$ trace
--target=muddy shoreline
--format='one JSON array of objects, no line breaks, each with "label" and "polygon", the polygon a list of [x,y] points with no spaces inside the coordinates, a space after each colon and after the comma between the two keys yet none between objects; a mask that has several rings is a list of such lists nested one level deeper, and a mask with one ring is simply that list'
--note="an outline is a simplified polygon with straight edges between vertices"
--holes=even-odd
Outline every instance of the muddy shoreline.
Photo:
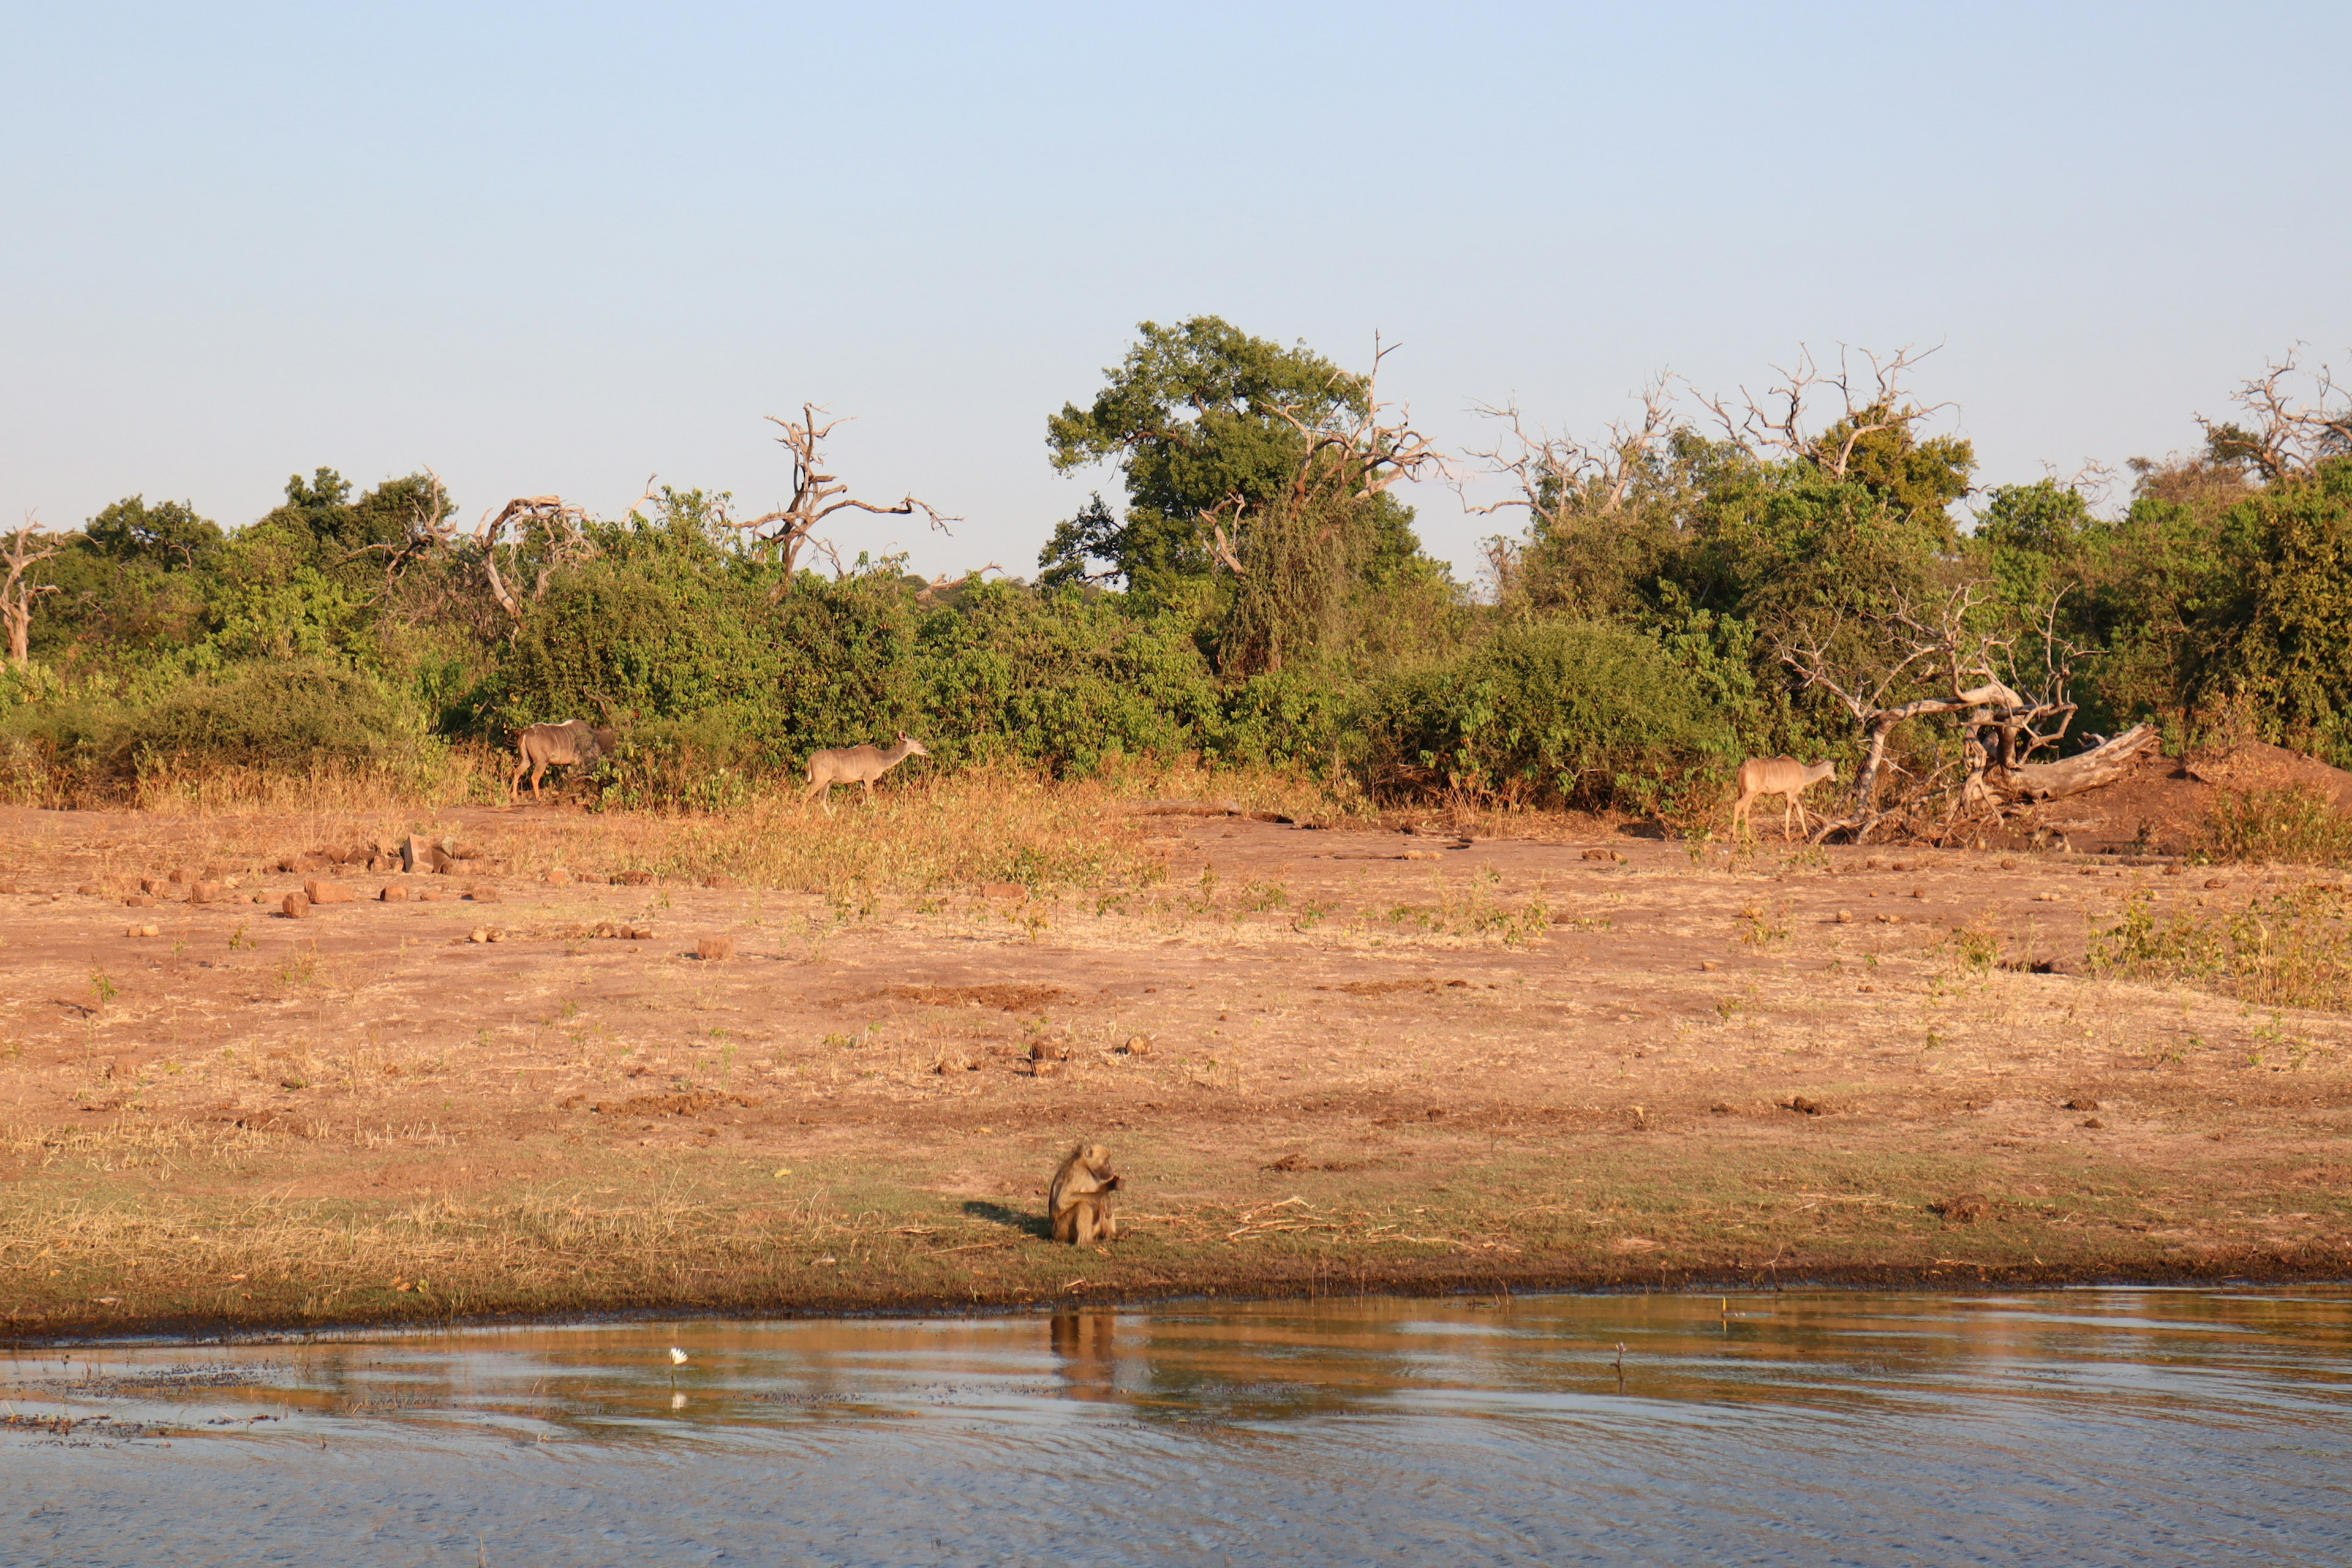
[{"label": "muddy shoreline", "polygon": [[[1011,1310],[1176,1298],[1831,1286],[1933,1290],[2352,1279],[2352,1028],[2342,1012],[2268,1003],[2243,990],[2097,972],[2085,954],[2133,915],[2216,929],[2301,899],[2315,942],[2341,922],[2341,888],[2317,872],[2050,853],[1684,846],[1569,820],[1321,827],[1246,818],[1137,817],[1128,803],[1060,788],[963,802],[909,796],[835,817],[675,821],[479,811],[455,824],[359,816],[220,819],[16,812],[0,827],[0,938],[17,986],[0,1002],[0,1341],[24,1346],[112,1337],[631,1317]],[[282,889],[333,875],[366,896],[395,877],[307,866],[304,847],[381,841],[407,827],[457,831],[479,851],[463,875],[408,879],[418,895],[274,914]],[[1081,1255],[1042,1239],[1045,1179],[1076,1138],[1105,1142],[1125,1179],[1118,1244]],[[176,868],[236,879],[242,901],[174,895]]]}]

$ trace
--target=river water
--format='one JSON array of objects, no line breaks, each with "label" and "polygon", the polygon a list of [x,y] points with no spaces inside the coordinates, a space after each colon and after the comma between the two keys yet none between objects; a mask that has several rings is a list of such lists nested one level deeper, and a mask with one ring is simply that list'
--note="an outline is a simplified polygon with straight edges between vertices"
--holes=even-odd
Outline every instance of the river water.
[{"label": "river water", "polygon": [[341,1336],[257,1344],[106,1346],[0,1359],[0,1563],[79,1564],[1261,1563],[2352,1563],[2352,1291],[2106,1290],[1977,1297],[1832,1293],[1200,1304],[1005,1318],[651,1323]]}]

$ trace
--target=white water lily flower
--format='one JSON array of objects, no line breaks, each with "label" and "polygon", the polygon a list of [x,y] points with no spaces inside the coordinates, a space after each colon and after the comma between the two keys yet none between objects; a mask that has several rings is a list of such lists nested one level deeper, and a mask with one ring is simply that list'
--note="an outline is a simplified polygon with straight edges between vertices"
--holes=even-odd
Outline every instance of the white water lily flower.
[{"label": "white water lily flower", "polygon": [[685,1364],[688,1359],[687,1352],[680,1348],[674,1346],[669,1349],[669,1355],[674,1364]]}]

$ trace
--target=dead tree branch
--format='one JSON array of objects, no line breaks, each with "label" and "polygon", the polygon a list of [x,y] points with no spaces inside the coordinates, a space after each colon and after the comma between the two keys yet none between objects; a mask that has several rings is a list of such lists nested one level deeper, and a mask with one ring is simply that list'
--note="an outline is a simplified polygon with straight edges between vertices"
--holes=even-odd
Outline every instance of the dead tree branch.
[{"label": "dead tree branch", "polygon": [[1451,478],[1448,462],[1433,439],[1412,427],[1409,407],[1382,404],[1376,389],[1381,365],[1397,345],[1382,343],[1376,333],[1371,369],[1360,378],[1360,407],[1347,402],[1309,416],[1294,405],[1275,405],[1271,411],[1301,436],[1306,447],[1281,494],[1258,503],[1234,492],[1200,514],[1205,545],[1213,558],[1237,575],[1248,574],[1241,542],[1244,530],[1270,507],[1282,507],[1295,516],[1318,518],[1318,536],[1326,540],[1345,525],[1346,514],[1399,483],[1432,471]]},{"label": "dead tree branch", "polygon": [[[476,532],[485,574],[492,596],[518,625],[526,617],[525,606],[509,578],[509,574],[519,581],[524,569],[536,564],[530,595],[533,603],[544,597],[551,575],[558,568],[587,558],[595,552],[585,533],[586,513],[557,495],[512,499],[492,517],[487,515]],[[500,552],[507,554],[507,572],[500,570]]]},{"label": "dead tree branch", "polygon": [[1474,449],[1465,454],[1485,474],[1508,479],[1517,493],[1496,502],[1472,506],[1465,498],[1465,510],[1474,515],[1490,515],[1508,510],[1524,510],[1538,526],[1580,505],[1606,514],[1618,510],[1649,464],[1654,450],[1683,426],[1675,412],[1672,388],[1679,378],[1668,370],[1641,390],[1642,410],[1638,422],[1619,421],[1608,426],[1609,439],[1596,446],[1541,431],[1530,433],[1517,406],[1476,405],[1473,412],[1507,426],[1508,437],[1486,449]]},{"label": "dead tree branch", "polygon": [[[1748,448],[1805,462],[1835,478],[1845,478],[1859,443],[1878,431],[1906,426],[1951,406],[1948,403],[1920,406],[1908,401],[1907,374],[1937,350],[1916,351],[1908,345],[1885,361],[1871,351],[1841,347],[1834,373],[1817,363],[1809,348],[1802,345],[1792,366],[1773,366],[1781,380],[1759,397],[1741,386],[1737,404],[1722,396],[1700,400],[1730,441]],[[1816,427],[1811,406],[1834,393],[1837,411]],[[1854,352],[1870,362],[1867,380],[1850,365]],[[1844,429],[1833,442],[1830,437],[1841,426]]]},{"label": "dead tree branch", "polygon": [[2305,372],[2297,364],[2296,351],[2266,366],[2263,374],[2242,384],[2232,399],[2252,416],[2252,426],[2197,416],[2214,458],[2252,464],[2268,483],[2311,471],[2321,460],[2352,452],[2352,401],[2337,402],[2342,393],[2327,365]]},{"label": "dead tree branch", "polygon": [[[836,513],[853,510],[877,515],[924,515],[933,529],[947,533],[948,524],[961,519],[941,513],[929,503],[908,494],[897,504],[884,505],[850,496],[848,485],[824,468],[822,443],[849,417],[823,418],[830,410],[804,403],[802,420],[767,416],[784,432],[774,439],[786,447],[793,458],[793,489],[788,504],[755,519],[730,523],[756,542],[775,548],[785,572],[770,597],[778,597],[790,585],[803,552],[811,547],[813,532]],[[827,552],[839,572],[838,552]]]}]

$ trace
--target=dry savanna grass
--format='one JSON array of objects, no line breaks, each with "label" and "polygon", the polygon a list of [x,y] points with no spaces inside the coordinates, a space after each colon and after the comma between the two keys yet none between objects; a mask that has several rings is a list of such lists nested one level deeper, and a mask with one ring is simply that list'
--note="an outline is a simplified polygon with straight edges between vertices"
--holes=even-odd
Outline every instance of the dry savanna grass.
[{"label": "dry savanna grass", "polygon": [[[1935,1284],[2342,1274],[2352,1254],[2343,898],[2328,874],[2158,858],[1668,843],[1586,819],[1429,812],[1380,818],[1292,780],[1145,772],[1059,784],[1013,773],[894,779],[870,807],[845,795],[831,816],[779,795],[698,817],[311,799],[296,811],[12,812],[0,821],[0,928],[13,984],[0,1001],[0,1318],[12,1336],[663,1309],[751,1312],[1144,1295],[1831,1279]],[[1044,1183],[1078,1137],[1107,1143],[1124,1178],[1120,1241],[1081,1253],[1044,1239]],[[289,920],[276,911],[312,848],[447,836],[475,852],[439,877],[330,869],[362,896]],[[233,898],[190,902],[176,868],[237,880]],[[1239,815],[1147,814],[1157,797],[1231,801]]]}]

